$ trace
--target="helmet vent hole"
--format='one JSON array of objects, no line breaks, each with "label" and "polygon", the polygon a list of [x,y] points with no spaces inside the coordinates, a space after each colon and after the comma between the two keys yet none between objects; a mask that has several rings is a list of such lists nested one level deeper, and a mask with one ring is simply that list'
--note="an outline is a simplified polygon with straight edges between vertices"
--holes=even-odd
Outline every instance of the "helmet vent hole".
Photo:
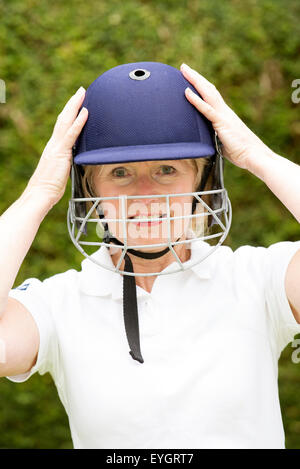
[{"label": "helmet vent hole", "polygon": [[145,71],[141,70],[137,70],[133,73],[135,73],[135,76],[140,77],[144,75],[145,75]]},{"label": "helmet vent hole", "polygon": [[138,80],[144,80],[150,77],[150,73],[148,70],[144,69],[134,69],[136,70],[132,70],[129,74],[129,76],[131,79]]}]

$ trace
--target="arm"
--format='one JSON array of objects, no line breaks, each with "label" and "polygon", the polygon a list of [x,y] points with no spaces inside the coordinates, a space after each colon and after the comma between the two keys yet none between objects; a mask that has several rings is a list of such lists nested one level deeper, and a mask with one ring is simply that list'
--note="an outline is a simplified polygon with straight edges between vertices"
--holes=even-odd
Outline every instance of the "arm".
[{"label": "arm", "polygon": [[[250,172],[261,179],[286,207],[300,224],[300,166],[275,153],[258,138],[244,123],[225,102],[216,87],[196,71],[183,64],[180,69],[184,76],[194,87],[200,93],[200,97],[190,90],[186,89],[186,98],[204,115],[210,120],[223,146],[223,155],[235,165]],[[287,297],[296,321],[300,324],[300,250],[293,257],[288,267],[285,280],[285,286]]]},{"label": "arm", "polygon": [[46,202],[32,192],[28,191],[21,196],[0,218],[0,276],[1,280],[0,287],[0,339],[1,343],[0,376],[5,376],[19,374],[27,371],[35,364],[39,345],[39,334],[36,324],[28,310],[16,300],[7,296],[12,287],[20,267],[35,237],[41,222],[50,208]]},{"label": "arm", "polygon": [[[265,182],[266,184],[278,198],[294,216],[300,224],[300,166],[274,153],[269,154],[261,154],[259,160],[252,159],[251,172]],[[300,250],[298,250],[291,260],[287,269],[285,280],[285,288],[288,300],[296,321],[300,324]]]},{"label": "arm", "polygon": [[39,344],[39,333],[34,320],[28,310],[18,301],[8,296],[24,259],[33,241],[42,221],[49,211],[61,198],[64,193],[70,172],[72,153],[72,147],[86,121],[88,112],[84,107],[77,117],[78,110],[84,98],[84,88],[80,93],[76,94],[69,100],[58,118],[51,137],[45,148],[35,171],[21,197],[6,210],[0,218],[0,315],[0,376],[5,376],[24,373],[32,367],[36,360]]},{"label": "arm", "polygon": [[300,250],[298,250],[294,256],[289,264],[286,275],[285,282],[285,287],[288,299],[291,309],[298,324],[300,324]]}]

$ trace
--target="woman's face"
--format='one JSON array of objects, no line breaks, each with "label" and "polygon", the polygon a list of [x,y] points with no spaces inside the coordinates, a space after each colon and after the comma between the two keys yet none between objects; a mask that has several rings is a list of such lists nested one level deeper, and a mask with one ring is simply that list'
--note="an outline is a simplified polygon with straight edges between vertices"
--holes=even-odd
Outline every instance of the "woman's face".
[{"label": "woman's face", "polygon": [[[193,165],[185,160],[161,160],[159,161],[147,161],[143,162],[103,165],[101,173],[97,175],[97,166],[94,171],[93,185],[98,197],[113,197],[121,195],[136,196],[132,199],[127,199],[126,206],[126,218],[131,219],[126,225],[127,245],[134,245],[164,243],[168,240],[168,223],[166,219],[167,213],[167,202],[166,197],[156,198],[152,196],[166,194],[177,194],[195,191],[194,185],[196,170]],[[183,196],[169,197],[170,216],[179,216],[191,214],[193,196]],[[119,199],[102,201],[101,203],[105,218],[122,218],[122,207]],[[185,234],[190,223],[190,218],[171,220],[170,225],[171,240],[175,241]],[[108,222],[110,233],[124,243],[124,224],[120,222]],[[160,220],[151,222],[134,222],[133,219],[156,217],[160,217]],[[139,196],[147,196],[140,199]]]}]

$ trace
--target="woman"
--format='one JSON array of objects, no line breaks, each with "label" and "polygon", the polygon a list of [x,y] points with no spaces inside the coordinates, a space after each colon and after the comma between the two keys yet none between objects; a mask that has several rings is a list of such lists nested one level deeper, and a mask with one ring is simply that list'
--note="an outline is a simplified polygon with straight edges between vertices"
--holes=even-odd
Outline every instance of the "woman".
[{"label": "woman", "polygon": [[[86,92],[81,88],[69,101],[61,113],[35,172],[22,195],[1,217],[1,308],[0,335],[2,346],[1,375],[18,382],[28,379],[35,371],[51,373],[69,418],[74,448],[278,448],[285,447],[277,385],[277,362],[281,351],[300,329],[300,298],[297,286],[300,276],[300,242],[277,243],[268,248],[244,246],[233,252],[229,247],[221,246],[215,251],[199,237],[195,244],[185,217],[173,218],[179,213],[203,213],[202,219],[212,226],[212,219],[223,227],[216,208],[196,197],[197,210],[193,204],[195,187],[201,179],[207,190],[212,186],[211,173],[203,178],[205,165],[198,161],[211,161],[212,153],[188,155],[165,158],[156,147],[152,149],[155,154],[122,163],[109,161],[98,172],[99,152],[94,164],[81,146],[89,111],[83,107],[77,117]],[[74,190],[81,186],[92,205],[88,215],[95,211],[102,220],[106,244],[114,243],[113,249],[101,249],[82,262],[82,272],[70,270],[46,280],[28,279],[17,289],[11,290],[18,271],[44,217],[64,193],[72,160],[72,148],[75,143]],[[186,90],[185,95],[191,105],[211,122],[223,146],[223,154],[229,161],[262,179],[293,215],[300,222],[299,166],[274,153],[255,136],[226,104],[214,86],[194,70],[182,64],[181,74],[201,95]],[[75,190],[69,225],[78,223],[79,235],[69,228],[77,246],[88,222],[85,202]],[[126,332],[133,360],[129,356],[122,321],[122,298]],[[135,221],[142,216],[155,216],[155,221]],[[76,167],[85,164],[85,175],[76,173]],[[170,195],[183,197],[174,207]],[[200,147],[210,152],[209,140]],[[157,254],[157,244],[168,246]],[[115,271],[126,273],[122,292],[122,276]],[[129,202],[127,206],[115,203],[121,199]],[[136,286],[126,280],[136,278]],[[178,263],[180,271],[171,268]],[[139,228],[129,230],[139,222]],[[120,102],[120,113],[125,104]]]}]

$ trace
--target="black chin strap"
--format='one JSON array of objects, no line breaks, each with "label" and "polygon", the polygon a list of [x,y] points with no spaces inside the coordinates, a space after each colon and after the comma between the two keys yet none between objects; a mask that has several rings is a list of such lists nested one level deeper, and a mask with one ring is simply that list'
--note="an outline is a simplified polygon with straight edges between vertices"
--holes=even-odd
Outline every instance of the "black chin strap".
[{"label": "black chin strap", "polygon": [[[136,281],[134,275],[123,275],[123,311],[125,327],[128,343],[131,351],[129,352],[133,359],[143,364],[144,360],[141,353],[140,346],[138,312],[136,290]],[[149,259],[153,259],[158,258],[164,255],[169,251],[169,247],[168,247],[161,251],[152,253],[146,253],[128,248],[128,252],[138,257]],[[124,257],[125,261],[125,265],[124,270],[128,272],[134,272],[132,261],[126,252]],[[116,238],[113,237],[108,239],[118,245],[124,245]]]}]

